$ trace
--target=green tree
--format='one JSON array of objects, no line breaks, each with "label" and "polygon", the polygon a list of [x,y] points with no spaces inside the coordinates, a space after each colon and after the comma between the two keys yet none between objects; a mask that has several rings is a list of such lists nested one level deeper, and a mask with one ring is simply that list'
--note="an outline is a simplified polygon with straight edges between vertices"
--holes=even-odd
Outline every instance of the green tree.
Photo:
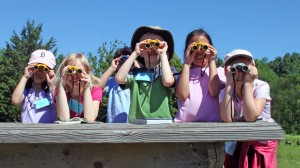
[{"label": "green tree", "polygon": [[221,58],[217,58],[216,61],[217,68],[218,67],[223,67],[223,60]]},{"label": "green tree", "polygon": [[269,67],[271,66],[268,66],[268,59],[269,58],[265,57],[260,60],[255,60],[256,66],[258,70],[258,78],[269,83],[272,89],[272,85],[273,86],[277,83],[278,79],[278,75],[273,71],[274,70]]},{"label": "green tree", "polygon": [[104,73],[107,68],[111,65],[111,62],[116,51],[116,50],[125,46],[125,42],[124,44],[123,42],[118,40],[114,40],[114,41],[109,43],[109,45],[107,42],[103,42],[100,47],[99,46],[97,53],[100,55],[93,55],[90,53],[88,53],[88,59],[91,66],[92,66],[94,75],[98,77],[103,73]]},{"label": "green tree", "polygon": [[23,74],[24,69],[27,65],[30,55],[34,50],[38,49],[42,49],[53,50],[54,55],[57,51],[55,38],[51,37],[49,41],[45,43],[41,37],[42,28],[42,24],[35,25],[35,22],[27,20],[26,26],[24,26],[19,36],[14,30],[10,42],[6,42],[6,48],[3,54],[1,54],[0,77],[0,102],[1,106],[0,111],[0,121],[20,121],[20,115],[21,109],[20,107],[11,105],[11,96],[16,86],[20,79]]},{"label": "green tree", "polygon": [[278,57],[273,61],[269,62],[268,65],[277,75],[279,77],[275,78],[272,74],[266,78],[270,80],[271,85],[272,107],[272,115],[280,124],[287,133],[292,134],[300,134],[300,107],[300,75],[299,77],[300,69],[300,55],[297,53],[290,54],[288,53],[282,57]]},{"label": "green tree", "polygon": [[297,53],[293,53],[292,55],[288,53],[286,54],[285,54],[283,58],[281,57],[276,57],[274,61],[270,62],[269,65],[274,71],[278,76],[282,76],[290,74],[299,74],[300,72],[300,55]]}]

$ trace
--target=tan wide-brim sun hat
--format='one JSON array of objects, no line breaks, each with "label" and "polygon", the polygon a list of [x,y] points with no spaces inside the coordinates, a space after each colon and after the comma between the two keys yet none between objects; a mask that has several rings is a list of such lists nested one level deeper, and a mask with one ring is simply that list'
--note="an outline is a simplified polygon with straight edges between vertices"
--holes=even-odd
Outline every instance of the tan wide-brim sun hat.
[{"label": "tan wide-brim sun hat", "polygon": [[[145,34],[148,33],[152,33],[160,35],[166,41],[168,45],[168,51],[167,49],[168,55],[169,60],[171,60],[173,56],[174,52],[174,40],[172,35],[170,31],[160,28],[162,27],[156,26],[142,26],[138,28],[137,28],[134,33],[131,40],[131,49],[134,51],[137,43],[140,42],[141,37]],[[139,56],[138,59],[140,58]]]}]

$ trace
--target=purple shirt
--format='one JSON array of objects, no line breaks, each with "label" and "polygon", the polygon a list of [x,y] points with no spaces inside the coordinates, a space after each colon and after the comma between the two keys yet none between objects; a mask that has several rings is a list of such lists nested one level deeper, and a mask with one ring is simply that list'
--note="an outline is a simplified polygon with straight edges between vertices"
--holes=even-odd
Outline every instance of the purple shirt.
[{"label": "purple shirt", "polygon": [[[208,85],[209,87],[209,68],[203,68],[198,67],[190,69],[189,85],[190,93],[188,97],[185,101],[178,99],[178,111],[176,114],[174,121],[177,122],[221,122],[220,114],[219,113],[220,109],[219,105],[218,96],[213,97],[210,95]],[[218,75],[221,81],[225,81],[224,68],[217,68]]]},{"label": "purple shirt", "polygon": [[[55,108],[53,102],[53,98],[51,93],[46,93],[43,89],[39,92],[34,92],[36,91],[32,88],[28,89],[30,90],[25,90],[23,95],[24,97],[22,103],[21,123],[53,123],[56,119],[56,113]],[[37,109],[35,103],[40,100],[45,99],[43,98],[48,98],[50,101],[50,105]]]}]

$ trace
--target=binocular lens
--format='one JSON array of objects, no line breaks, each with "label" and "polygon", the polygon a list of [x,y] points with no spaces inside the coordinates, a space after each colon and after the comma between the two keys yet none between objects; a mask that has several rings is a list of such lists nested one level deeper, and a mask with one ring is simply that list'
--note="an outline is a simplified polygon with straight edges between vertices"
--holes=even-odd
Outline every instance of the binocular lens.
[{"label": "binocular lens", "polygon": [[248,67],[246,64],[242,63],[238,63],[233,65],[232,66],[230,70],[232,74],[233,72],[233,74],[236,73],[237,70],[239,70],[243,72],[247,72],[249,68]]},{"label": "binocular lens", "polygon": [[198,46],[192,46],[192,50],[196,51],[197,49],[198,51]]},{"label": "binocular lens", "polygon": [[38,70],[41,66],[42,67],[44,72],[48,72],[50,70],[46,67],[44,66],[35,65],[34,68],[34,70]]},{"label": "binocular lens", "polygon": [[248,66],[243,66],[242,69],[242,71],[246,72],[247,70],[248,72]]},{"label": "binocular lens", "polygon": [[236,73],[237,69],[235,67],[231,67],[231,73]]},{"label": "binocular lens", "polygon": [[148,43],[144,46],[147,48],[151,48],[151,44]]},{"label": "binocular lens", "polygon": [[70,69],[70,67],[67,71],[68,74],[72,75],[74,70],[75,70],[77,74],[81,74],[82,72],[83,71],[79,68],[77,69],[73,68],[75,69]]},{"label": "binocular lens", "polygon": [[157,48],[161,45],[159,43],[155,43],[155,45]]},{"label": "binocular lens", "polygon": [[207,45],[203,45],[202,48],[203,50],[207,50],[208,48],[208,46]]},{"label": "binocular lens", "polygon": [[121,56],[120,61],[122,63],[123,63],[130,57],[126,55],[122,55],[124,56]]},{"label": "binocular lens", "polygon": [[72,74],[73,72],[73,70],[72,69],[68,69],[67,72],[68,74]]}]

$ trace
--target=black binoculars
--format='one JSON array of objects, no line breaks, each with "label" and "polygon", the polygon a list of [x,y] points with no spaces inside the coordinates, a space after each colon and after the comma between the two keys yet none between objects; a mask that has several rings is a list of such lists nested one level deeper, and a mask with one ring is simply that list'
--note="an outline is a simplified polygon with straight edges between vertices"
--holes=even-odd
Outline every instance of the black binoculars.
[{"label": "black binoculars", "polygon": [[247,72],[249,68],[248,67],[246,64],[242,63],[235,63],[237,64],[233,64],[231,68],[232,69],[230,69],[232,74],[235,74],[237,70],[239,70],[243,72]]},{"label": "black binoculars", "polygon": [[200,47],[200,50],[207,50],[208,48],[207,44],[203,42],[194,42],[192,46],[192,50],[195,51],[199,50]]},{"label": "black binoculars", "polygon": [[121,55],[120,58],[120,62],[123,63],[130,57],[127,55]]},{"label": "black binoculars", "polygon": [[154,46],[157,48],[159,48],[160,44],[158,40],[148,40],[145,46],[145,47],[149,49],[150,48]]},{"label": "black binoculars", "polygon": [[67,71],[68,74],[72,75],[74,70],[75,70],[77,74],[81,74],[82,72],[82,71],[79,67],[75,66],[69,66],[68,70]]},{"label": "black binoculars", "polygon": [[44,72],[48,72],[49,71],[49,67],[48,69],[47,65],[43,64],[38,64],[34,66],[34,70],[39,70],[40,68],[41,67],[42,67]]}]

